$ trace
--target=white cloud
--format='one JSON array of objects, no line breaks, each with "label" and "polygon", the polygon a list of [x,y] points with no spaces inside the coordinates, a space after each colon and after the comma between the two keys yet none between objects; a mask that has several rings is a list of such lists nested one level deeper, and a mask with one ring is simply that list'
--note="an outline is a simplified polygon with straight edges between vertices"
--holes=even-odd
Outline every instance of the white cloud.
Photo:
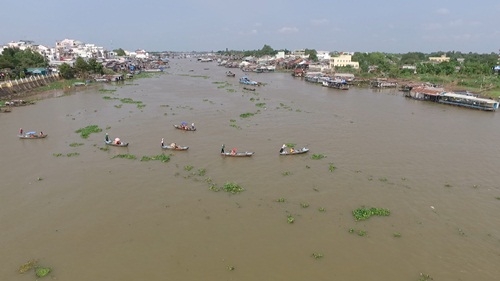
[{"label": "white cloud", "polygon": [[294,27],[283,27],[277,31],[280,33],[287,34],[295,33],[299,31],[298,28]]}]

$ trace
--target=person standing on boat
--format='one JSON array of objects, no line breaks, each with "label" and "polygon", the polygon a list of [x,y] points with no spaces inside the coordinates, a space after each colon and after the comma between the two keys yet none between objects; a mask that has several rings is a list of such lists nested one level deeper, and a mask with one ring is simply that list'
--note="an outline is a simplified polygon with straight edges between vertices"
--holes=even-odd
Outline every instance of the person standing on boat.
[{"label": "person standing on boat", "polygon": [[282,153],[283,153],[286,147],[286,143],[285,145],[284,143],[279,152]]},{"label": "person standing on boat", "polygon": [[105,136],[105,141],[108,142],[109,142],[109,137],[107,132]]},{"label": "person standing on boat", "polygon": [[224,143],[221,148],[221,154],[224,154],[225,153],[224,149],[225,147]]},{"label": "person standing on boat", "polygon": [[191,126],[191,130],[195,130],[195,123],[192,123]]},{"label": "person standing on boat", "polygon": [[164,138],[162,138],[161,141],[161,147],[165,146],[164,145]]},{"label": "person standing on boat", "polygon": [[23,130],[24,129],[20,128],[19,133],[19,135],[23,135]]}]

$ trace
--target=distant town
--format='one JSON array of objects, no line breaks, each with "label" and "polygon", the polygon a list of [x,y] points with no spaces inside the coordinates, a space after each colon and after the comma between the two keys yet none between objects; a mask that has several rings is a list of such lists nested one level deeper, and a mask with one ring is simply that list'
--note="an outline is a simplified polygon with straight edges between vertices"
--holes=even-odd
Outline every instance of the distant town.
[{"label": "distant town", "polygon": [[[23,40],[8,43],[0,47],[0,97],[11,97],[20,91],[26,91],[62,78],[73,83],[74,87],[92,82],[108,82],[124,80],[142,72],[160,72],[168,68],[170,59],[195,59],[201,63],[214,62],[226,68],[237,68],[244,72],[255,72],[259,73],[279,71],[290,72],[292,76],[304,78],[307,82],[320,83],[324,86],[344,90],[352,86],[365,86],[377,88],[399,88],[406,92],[405,96],[422,100],[428,100],[488,110],[496,110],[499,106],[498,100],[500,96],[500,54],[484,54],[452,52],[437,52],[429,54],[414,52],[403,54],[391,54],[379,52],[365,53],[346,51],[318,51],[313,49],[287,50],[276,50],[265,44],[261,50],[243,51],[226,50],[214,52],[183,52],[161,51],[149,52],[143,49],[132,51],[120,49],[108,50],[103,47],[71,39],[56,42],[54,48],[37,44],[33,41]],[[34,79],[47,79],[40,83],[23,80],[19,80],[27,77]],[[228,75],[234,76],[234,72],[228,71]],[[16,83],[7,82],[16,79]],[[18,57],[16,52],[22,52]],[[21,56],[25,59],[15,59]]]}]

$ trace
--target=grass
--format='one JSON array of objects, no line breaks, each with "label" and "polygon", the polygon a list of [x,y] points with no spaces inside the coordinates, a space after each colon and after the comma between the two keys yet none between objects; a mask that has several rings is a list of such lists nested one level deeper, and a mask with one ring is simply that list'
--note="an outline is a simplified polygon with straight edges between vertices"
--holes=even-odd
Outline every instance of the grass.
[{"label": "grass", "polygon": [[288,216],[287,214],[287,222],[290,224],[294,223],[295,219],[293,216],[289,214]]},{"label": "grass", "polygon": [[82,138],[86,139],[91,135],[89,134],[102,132],[102,129],[97,126],[99,125],[89,125],[89,126],[82,128],[79,129],[74,132],[79,133]]}]

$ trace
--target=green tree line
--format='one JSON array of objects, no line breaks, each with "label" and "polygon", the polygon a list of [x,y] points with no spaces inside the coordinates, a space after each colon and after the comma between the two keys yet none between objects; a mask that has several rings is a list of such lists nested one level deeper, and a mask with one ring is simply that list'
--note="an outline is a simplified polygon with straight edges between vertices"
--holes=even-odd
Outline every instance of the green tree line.
[{"label": "green tree line", "polygon": [[0,71],[4,73],[9,79],[22,78],[26,77],[26,69],[36,67],[48,67],[48,62],[44,56],[39,53],[29,49],[22,50],[18,48],[6,48],[0,55]]}]

